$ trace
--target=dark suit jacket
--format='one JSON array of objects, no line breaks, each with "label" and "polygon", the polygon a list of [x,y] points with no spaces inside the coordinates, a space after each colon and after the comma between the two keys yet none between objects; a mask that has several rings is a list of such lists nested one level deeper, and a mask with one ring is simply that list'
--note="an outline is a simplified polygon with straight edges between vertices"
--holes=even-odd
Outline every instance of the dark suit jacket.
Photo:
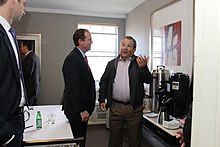
[{"label": "dark suit jacket", "polygon": [[9,140],[12,136],[14,132],[13,128],[10,125],[7,121],[12,115],[19,106],[20,101],[21,99],[21,95],[20,74],[17,64],[15,55],[11,44],[6,32],[5,31],[1,24],[0,25],[0,145],[4,143]]},{"label": "dark suit jacket", "polygon": [[91,115],[94,109],[95,105],[96,96],[95,91],[95,82],[92,74],[80,51],[76,48],[74,48],[66,58],[64,62],[62,70],[63,72],[64,81],[65,85],[63,99],[63,106],[64,112],[67,117],[69,120],[73,120],[75,116],[79,115],[80,112],[87,110],[90,115]]},{"label": "dark suit jacket", "polygon": [[36,97],[39,93],[39,89],[40,73],[40,64],[38,56],[33,52],[29,52],[27,56],[25,58],[22,63],[24,78],[25,84],[29,105],[31,105],[35,104],[36,98]]},{"label": "dark suit jacket", "polygon": [[[129,67],[128,73],[129,77],[130,89],[130,97],[131,105],[134,109],[140,106],[141,105],[143,105],[143,99],[145,95],[144,90],[144,83],[150,84],[153,80],[153,79],[152,75],[147,66],[146,66],[142,69],[140,69],[136,60],[137,56],[133,55],[132,57],[131,55],[131,61]],[[105,101],[106,98],[107,100],[107,107],[111,105],[112,103],[113,89],[113,85],[116,74],[118,64],[119,58],[120,60],[120,56],[119,54],[116,58],[108,62],[108,63],[99,83],[100,87],[99,92],[99,103],[104,103]]]}]

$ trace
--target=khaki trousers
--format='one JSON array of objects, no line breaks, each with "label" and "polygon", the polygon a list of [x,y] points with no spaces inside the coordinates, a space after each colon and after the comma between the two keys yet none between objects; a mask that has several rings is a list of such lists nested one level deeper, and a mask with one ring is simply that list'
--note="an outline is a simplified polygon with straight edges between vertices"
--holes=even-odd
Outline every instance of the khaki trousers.
[{"label": "khaki trousers", "polygon": [[113,101],[111,106],[110,109],[109,121],[110,129],[110,135],[108,147],[122,147],[123,145],[123,133],[125,130],[126,128],[126,131],[128,138],[129,147],[141,147],[142,126],[143,118],[143,107],[142,105],[138,107],[135,109],[132,108],[130,104],[124,104]]}]

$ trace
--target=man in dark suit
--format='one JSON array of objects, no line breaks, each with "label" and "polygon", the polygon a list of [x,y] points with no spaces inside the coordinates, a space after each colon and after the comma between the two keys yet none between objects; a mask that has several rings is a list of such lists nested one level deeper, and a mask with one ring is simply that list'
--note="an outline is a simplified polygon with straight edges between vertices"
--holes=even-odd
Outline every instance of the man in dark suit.
[{"label": "man in dark suit", "polygon": [[27,94],[28,104],[31,105],[36,105],[36,99],[39,94],[39,90],[40,72],[40,62],[38,57],[33,51],[32,46],[32,42],[29,40],[23,40],[19,42],[19,45],[21,53],[23,56],[23,60],[22,64],[24,77],[25,85]]},{"label": "man in dark suit", "polygon": [[80,145],[80,147],[84,147],[85,146],[87,127],[88,122],[89,118],[94,110],[96,97],[95,90],[95,82],[92,74],[87,62],[87,57],[86,59],[85,53],[91,49],[92,40],[91,35],[89,31],[85,29],[79,29],[74,32],[73,36],[73,40],[76,47],[72,50],[66,58],[64,62],[62,70],[64,79],[65,87],[63,97],[63,106],[64,112],[70,123],[74,138],[80,137],[84,137],[84,139]]},{"label": "man in dark suit", "polygon": [[26,101],[25,98],[26,95],[25,90],[23,78],[22,68],[19,50],[17,46],[17,41],[15,37],[15,31],[11,26],[14,20],[20,19],[24,13],[24,8],[26,4],[26,0],[0,0],[0,146],[14,147],[18,147],[22,146],[23,135],[24,127],[24,122],[23,107]]}]

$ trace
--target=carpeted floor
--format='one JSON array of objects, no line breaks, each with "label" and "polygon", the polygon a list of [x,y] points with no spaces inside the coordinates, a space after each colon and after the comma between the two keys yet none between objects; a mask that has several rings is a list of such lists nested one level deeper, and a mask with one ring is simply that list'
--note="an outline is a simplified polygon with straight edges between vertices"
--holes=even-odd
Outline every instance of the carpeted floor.
[{"label": "carpeted floor", "polygon": [[[89,125],[88,127],[87,134],[87,138],[86,147],[108,147],[109,131],[105,126],[106,125]],[[128,147],[127,139],[126,137],[124,138],[123,147]],[[143,141],[142,142],[142,147],[151,147],[148,144]]]}]

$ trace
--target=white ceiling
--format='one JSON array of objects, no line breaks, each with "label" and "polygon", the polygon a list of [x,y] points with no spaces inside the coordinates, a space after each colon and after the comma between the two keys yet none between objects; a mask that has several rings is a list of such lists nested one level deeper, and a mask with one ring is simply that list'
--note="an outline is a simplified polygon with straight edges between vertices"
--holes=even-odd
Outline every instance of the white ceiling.
[{"label": "white ceiling", "polygon": [[146,0],[27,0],[26,12],[27,11],[35,12],[52,13],[70,14],[79,15],[92,16],[103,17],[124,18],[126,17],[126,14],[132,10],[145,1]]}]

